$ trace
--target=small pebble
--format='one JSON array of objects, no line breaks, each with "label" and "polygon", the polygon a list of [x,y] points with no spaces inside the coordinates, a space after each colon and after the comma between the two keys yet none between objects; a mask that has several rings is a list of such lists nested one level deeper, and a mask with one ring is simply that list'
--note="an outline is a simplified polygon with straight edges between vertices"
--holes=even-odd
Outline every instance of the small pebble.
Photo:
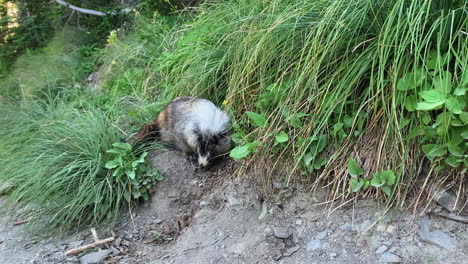
[{"label": "small pebble", "polygon": [[382,254],[387,251],[388,247],[384,245],[381,245],[376,251],[375,253],[378,254]]},{"label": "small pebble", "polygon": [[203,208],[209,205],[209,202],[202,200],[204,201],[200,201],[200,207]]},{"label": "small pebble", "polygon": [[264,231],[266,236],[272,236],[274,233],[273,229],[270,227],[266,227]]},{"label": "small pebble", "polygon": [[292,236],[292,234],[287,228],[279,227],[274,227],[273,229],[274,233],[273,233],[275,237],[280,238],[281,238],[285,239],[291,236]]},{"label": "small pebble", "polygon": [[386,263],[399,263],[401,262],[401,258],[398,256],[392,253],[387,252],[383,254],[382,254],[380,258],[379,257],[379,262]]}]

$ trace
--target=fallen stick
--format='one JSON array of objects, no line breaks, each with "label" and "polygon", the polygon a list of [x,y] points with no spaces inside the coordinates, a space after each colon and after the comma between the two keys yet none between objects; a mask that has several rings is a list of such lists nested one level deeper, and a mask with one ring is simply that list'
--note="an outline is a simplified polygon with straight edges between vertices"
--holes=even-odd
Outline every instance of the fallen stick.
[{"label": "fallen stick", "polygon": [[31,220],[30,218],[28,219],[19,220],[14,222],[13,223],[14,226],[23,224],[27,223]]},{"label": "fallen stick", "polygon": [[66,253],[70,255],[79,253],[87,249],[94,248],[100,245],[110,242],[114,241],[115,238],[114,237],[110,237],[105,239],[96,241],[93,243],[86,245],[73,249],[67,251]]},{"label": "fallen stick", "polygon": [[468,224],[468,217],[463,216],[454,214],[453,213],[447,214],[439,213],[438,215],[454,221],[462,222],[463,223]]}]

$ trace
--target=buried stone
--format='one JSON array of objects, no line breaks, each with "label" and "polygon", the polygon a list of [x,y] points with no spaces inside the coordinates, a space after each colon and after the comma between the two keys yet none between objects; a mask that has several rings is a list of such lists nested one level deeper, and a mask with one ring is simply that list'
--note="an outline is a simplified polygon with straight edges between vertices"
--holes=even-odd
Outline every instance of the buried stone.
[{"label": "buried stone", "polygon": [[421,240],[427,243],[439,246],[450,251],[454,251],[456,248],[454,241],[454,239],[439,230],[430,232],[429,228],[430,224],[430,220],[426,219],[422,219],[420,225],[419,236]]}]

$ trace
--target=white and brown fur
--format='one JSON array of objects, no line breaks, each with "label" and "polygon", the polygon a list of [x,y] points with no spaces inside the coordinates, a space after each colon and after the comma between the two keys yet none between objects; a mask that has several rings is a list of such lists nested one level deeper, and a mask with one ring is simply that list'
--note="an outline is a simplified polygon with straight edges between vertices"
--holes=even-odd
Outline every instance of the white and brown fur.
[{"label": "white and brown fur", "polygon": [[135,142],[140,142],[149,140],[153,140],[159,137],[161,141],[172,144],[178,149],[184,152],[191,161],[197,163],[199,167],[207,167],[212,160],[227,153],[231,150],[231,140],[228,133],[231,123],[231,121],[227,113],[221,110],[210,101],[202,98],[189,96],[184,96],[176,98],[162,110],[155,121],[142,127],[135,138]]}]

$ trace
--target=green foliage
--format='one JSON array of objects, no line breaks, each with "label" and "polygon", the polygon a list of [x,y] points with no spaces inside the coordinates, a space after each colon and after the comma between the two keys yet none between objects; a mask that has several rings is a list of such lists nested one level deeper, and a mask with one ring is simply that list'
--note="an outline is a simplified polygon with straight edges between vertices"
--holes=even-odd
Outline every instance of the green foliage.
[{"label": "green foliage", "polygon": [[[8,75],[0,78],[0,95],[12,98],[21,98],[41,95],[42,92],[54,90],[54,93],[59,93],[63,91],[64,87],[69,85],[73,86],[77,82],[76,79],[84,78],[84,72],[95,66],[91,66],[93,58],[86,50],[89,46],[82,45],[87,41],[87,36],[81,31],[72,27],[65,27],[56,32],[55,36],[49,41],[45,47],[20,55],[12,65]],[[78,92],[82,90],[78,87],[72,88]]]},{"label": "green foliage", "polygon": [[[12,3],[2,1],[0,4],[0,74],[5,74],[11,66],[17,56],[29,50],[44,46],[54,33],[53,21],[57,18],[59,14],[57,8],[44,1],[28,0],[19,0]],[[7,13],[7,7],[9,7],[11,12]],[[15,13],[17,17],[10,15]]]},{"label": "green foliage", "polygon": [[[89,225],[112,223],[123,209],[131,207],[134,200],[128,198],[147,197],[147,189],[161,177],[151,170],[144,160],[144,155],[135,156],[129,152],[121,153],[123,161],[131,161],[130,167],[134,169],[134,179],[117,174],[114,169],[107,169],[106,164],[115,158],[116,142],[120,141],[120,130],[112,123],[116,120],[95,107],[95,101],[89,96],[74,99],[72,104],[63,103],[63,98],[54,98],[47,101],[34,100],[20,105],[1,102],[0,107],[2,114],[0,118],[1,131],[0,156],[0,192],[9,194],[10,209],[21,208],[27,209],[33,218],[32,224],[38,226],[38,230],[46,232],[78,230]],[[146,153],[147,149],[139,149],[134,152]],[[124,168],[129,169],[125,163]]]},{"label": "green foliage", "polygon": [[348,163],[348,167],[347,171],[352,176],[349,182],[352,192],[357,192],[361,190],[367,190],[371,186],[376,187],[374,188],[379,188],[389,197],[391,193],[392,187],[396,182],[397,179],[396,176],[392,170],[387,170],[380,173],[373,173],[373,176],[370,182],[368,179],[359,177],[365,172],[358,164],[355,159],[349,159]]},{"label": "green foliage", "polygon": [[84,8],[90,9],[106,13],[106,16],[99,16],[84,14],[72,10],[66,7],[54,3],[53,5],[59,7],[63,16],[62,20],[66,21],[68,25],[79,27],[86,30],[89,37],[90,44],[95,44],[101,47],[105,44],[108,36],[111,31],[121,27],[126,23],[131,22],[134,14],[130,12],[121,12],[125,7],[119,1],[97,0],[79,1],[81,0],[67,0],[68,3]]},{"label": "green foliage", "polygon": [[379,174],[380,173],[374,173],[372,179],[370,183],[373,187],[380,188],[381,188],[384,193],[388,196],[392,195],[391,194],[391,189],[392,185],[394,185],[396,181],[396,177],[392,170],[387,170],[383,172]]},{"label": "green foliage", "polygon": [[145,14],[151,16],[155,12],[164,15],[169,15],[177,10],[181,10],[188,7],[195,5],[200,0],[139,0],[139,7],[143,9]]},{"label": "green foliage", "polygon": [[157,180],[163,180],[162,176],[152,169],[148,161],[144,160],[148,153],[149,152],[143,152],[139,157],[135,156],[134,151],[132,151],[132,146],[128,143],[117,142],[112,144],[113,147],[105,152],[112,154],[114,157],[105,164],[105,168],[111,170],[116,182],[123,182],[127,187],[128,191],[123,194],[126,200],[130,202],[131,198],[136,199],[142,197],[146,200],[150,199],[148,193],[151,187],[155,184]]},{"label": "green foliage", "polygon": [[[258,2],[235,0],[237,1],[203,3],[199,8],[196,16],[188,27],[180,27],[175,47],[164,52],[155,71],[163,78],[162,83],[176,94],[192,94],[206,97],[219,104],[227,99],[226,106],[238,122],[234,125],[238,147],[232,150],[231,156],[251,160],[261,155],[273,158],[272,164],[278,164],[278,160],[291,159],[291,176],[298,171],[310,178],[323,180],[342,179],[336,167],[344,165],[340,161],[349,147],[362,148],[354,145],[362,136],[372,138],[369,133],[378,135],[377,139],[369,143],[372,150],[382,150],[376,171],[388,168],[398,172],[397,179],[403,174],[412,174],[414,163],[405,162],[411,160],[417,161],[426,144],[446,146],[450,142],[465,154],[466,145],[460,141],[466,128],[466,103],[465,90],[468,49],[466,34],[460,34],[468,23],[467,2],[397,0],[387,1],[346,0],[292,1],[279,0]],[[464,163],[452,157],[445,162],[447,155],[433,158],[435,166],[442,161],[453,165]],[[288,141],[281,143],[276,139],[280,130],[288,135]],[[367,179],[356,179],[354,186],[371,186]],[[258,144],[255,152],[248,143]],[[417,151],[409,150],[413,145],[418,146]],[[456,170],[453,175],[460,175],[461,170]],[[396,182],[402,189],[405,184]]]},{"label": "green foliage", "polygon": [[246,144],[238,146],[237,146],[231,150],[230,154],[230,158],[231,157],[235,159],[241,159],[246,157],[256,149],[260,143],[261,142],[251,142]]},{"label": "green foliage", "polygon": [[365,172],[364,171],[357,163],[355,159],[349,159],[348,164],[348,172],[351,176],[355,178],[356,177],[361,175]]},{"label": "green foliage", "polygon": [[246,114],[253,122],[256,126],[263,127],[267,124],[267,120],[266,119],[263,115],[255,113],[256,112],[246,112]]},{"label": "green foliage", "polygon": [[120,31],[121,37],[110,37],[103,56],[99,62],[106,66],[101,68],[100,73],[102,81],[102,89],[112,94],[121,96],[130,94],[152,99],[158,99],[157,101],[162,104],[171,100],[174,96],[173,91],[171,86],[161,80],[161,76],[157,73],[156,69],[162,65],[162,53],[166,49],[167,41],[172,41],[169,32],[176,22],[176,18],[170,17],[157,17],[151,20],[141,15],[137,15],[135,19],[135,31],[126,34]]},{"label": "green foliage", "polygon": [[[459,74],[455,71],[447,67],[450,61],[449,53],[443,54],[437,50],[433,50],[425,61],[426,65],[431,71],[425,72],[417,69],[407,74],[417,72],[421,79],[425,81],[416,86],[407,87],[405,83],[401,85],[404,89],[398,89],[407,92],[406,96],[411,97],[412,105],[416,102],[416,107],[408,107],[406,102],[405,107],[415,119],[419,115],[424,116],[413,131],[419,131],[417,135],[421,136],[422,150],[426,157],[435,164],[440,164],[449,168],[458,168],[461,164],[466,163],[466,158],[468,155],[468,148],[464,141],[463,135],[468,129],[466,117],[468,112],[467,99],[465,91],[468,87],[464,80],[466,74],[464,70]],[[420,89],[415,89],[424,84]],[[402,77],[399,81],[401,84]]]}]

